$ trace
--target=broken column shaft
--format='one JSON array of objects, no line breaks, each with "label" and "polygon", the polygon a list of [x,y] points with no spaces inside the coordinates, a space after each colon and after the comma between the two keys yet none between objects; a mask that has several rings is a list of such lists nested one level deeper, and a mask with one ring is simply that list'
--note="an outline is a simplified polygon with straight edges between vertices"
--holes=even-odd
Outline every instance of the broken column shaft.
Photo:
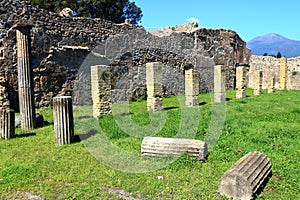
[{"label": "broken column shaft", "polygon": [[14,110],[7,108],[1,108],[0,111],[0,137],[5,139],[9,139],[13,137],[14,137],[15,129],[15,115]]},{"label": "broken column shaft", "polygon": [[31,26],[27,24],[17,24],[12,27],[16,30],[17,42],[17,51],[18,73],[18,86],[19,102],[21,122],[21,128],[24,130],[29,130],[35,128],[35,113],[34,94],[33,71],[31,67],[31,43],[30,32]]},{"label": "broken column shaft", "polygon": [[188,153],[190,156],[195,157],[200,160],[205,160],[208,154],[208,148],[206,143],[202,141],[198,140],[191,139],[173,138],[150,137],[145,137],[142,142],[141,149],[141,151],[142,155],[146,156],[157,157],[164,157],[172,155],[180,155],[184,153]]},{"label": "broken column shaft", "polygon": [[73,110],[72,105],[72,100],[71,96],[62,96],[60,97],[54,97],[53,100],[53,105],[54,125],[54,136],[55,134],[56,143],[58,146],[66,144],[69,144],[73,142],[74,134]]},{"label": "broken column shaft", "polygon": [[219,191],[221,195],[225,196],[230,199],[237,200],[248,200],[252,199],[254,195],[259,189],[271,174],[271,163],[269,158],[265,155],[261,153],[257,152],[250,152],[243,157],[238,161],[229,169],[224,173],[219,182]]}]

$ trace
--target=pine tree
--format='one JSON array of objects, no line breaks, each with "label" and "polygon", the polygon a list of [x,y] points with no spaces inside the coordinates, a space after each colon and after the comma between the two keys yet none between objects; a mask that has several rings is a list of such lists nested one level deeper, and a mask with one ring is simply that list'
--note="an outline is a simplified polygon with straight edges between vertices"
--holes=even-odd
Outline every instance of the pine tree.
[{"label": "pine tree", "polygon": [[282,56],[280,52],[278,52],[276,57],[279,58],[283,57]]}]

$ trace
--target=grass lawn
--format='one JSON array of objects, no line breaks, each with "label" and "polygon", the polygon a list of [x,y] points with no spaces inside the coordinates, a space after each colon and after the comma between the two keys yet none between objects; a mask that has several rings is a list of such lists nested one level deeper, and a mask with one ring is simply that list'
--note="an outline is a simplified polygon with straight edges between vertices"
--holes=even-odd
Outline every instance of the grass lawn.
[{"label": "grass lawn", "polygon": [[[272,160],[272,176],[256,199],[300,199],[300,168],[299,164],[300,152],[300,91],[277,91],[272,94],[263,93],[260,97],[252,97],[253,90],[247,90],[247,98],[239,100],[235,99],[235,91],[227,91],[226,113],[221,129],[222,133],[211,150],[208,158],[205,162],[201,162],[184,154],[167,165],[159,167],[161,163],[168,163],[169,159],[136,159],[130,155],[139,155],[141,146],[142,136],[153,135],[164,137],[174,137],[195,132],[187,137],[205,140],[210,129],[214,113],[218,111],[212,102],[210,94],[203,94],[199,96],[200,106],[190,111],[180,109],[180,98],[173,97],[163,99],[164,112],[152,115],[146,111],[146,101],[131,102],[128,110],[121,105],[115,105],[114,115],[102,117],[96,122],[101,128],[101,135],[93,132],[95,121],[89,117],[88,108],[78,108],[74,110],[76,130],[76,143],[59,147],[55,146],[53,127],[52,109],[40,110],[48,124],[42,128],[26,132],[16,129],[17,137],[10,140],[0,140],[0,199],[26,199],[30,194],[49,199],[120,199],[123,195],[139,199],[225,199],[218,194],[218,182],[223,173],[245,154],[251,151],[258,151],[264,153]],[[196,125],[192,127],[184,125],[192,123],[195,116],[199,118]],[[133,173],[147,169],[145,173]],[[155,163],[151,167],[148,163]],[[123,113],[127,110],[128,114]]]}]

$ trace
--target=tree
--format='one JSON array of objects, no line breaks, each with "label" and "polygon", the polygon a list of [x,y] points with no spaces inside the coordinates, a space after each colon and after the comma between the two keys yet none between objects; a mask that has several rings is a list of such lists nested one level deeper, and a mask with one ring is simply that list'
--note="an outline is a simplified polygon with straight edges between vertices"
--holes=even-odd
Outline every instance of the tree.
[{"label": "tree", "polygon": [[280,52],[278,52],[276,57],[279,58],[283,57],[282,56]]},{"label": "tree", "polygon": [[269,54],[265,53],[264,52],[263,56],[267,56]]},{"label": "tree", "polygon": [[61,1],[57,0],[31,0],[31,4],[33,5],[37,5],[41,8],[54,12],[58,13],[63,9],[67,7],[72,8],[72,9],[75,8],[77,1],[78,0],[65,0]]},{"label": "tree", "polygon": [[126,19],[130,19],[133,24],[136,24],[140,22],[142,17],[142,9],[136,6],[135,2],[131,2],[128,0],[65,0],[61,1],[57,0],[32,0],[31,3],[33,5],[37,5],[44,9],[58,13],[64,8],[67,7],[71,8],[74,12],[76,16],[81,17],[96,18],[100,18],[112,21],[116,23],[123,23]]}]

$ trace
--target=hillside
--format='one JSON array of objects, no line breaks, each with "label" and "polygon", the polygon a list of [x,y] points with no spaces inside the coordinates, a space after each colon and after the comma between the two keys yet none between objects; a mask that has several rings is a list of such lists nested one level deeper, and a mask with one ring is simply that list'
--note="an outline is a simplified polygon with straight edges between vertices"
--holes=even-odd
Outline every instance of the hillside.
[{"label": "hillside", "polygon": [[300,56],[300,41],[292,40],[275,33],[270,33],[270,34],[259,36],[251,40],[247,43],[247,48],[249,48],[252,50],[252,54],[255,55],[263,55],[265,52],[269,55],[277,55],[278,52],[281,52],[282,56],[289,57],[293,57]]}]

